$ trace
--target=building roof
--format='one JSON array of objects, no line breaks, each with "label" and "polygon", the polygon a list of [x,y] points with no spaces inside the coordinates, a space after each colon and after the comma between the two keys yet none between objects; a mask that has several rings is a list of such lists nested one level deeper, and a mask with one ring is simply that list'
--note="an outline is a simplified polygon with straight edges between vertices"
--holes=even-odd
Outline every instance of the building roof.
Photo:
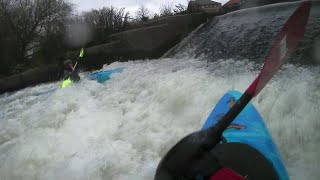
[{"label": "building roof", "polygon": [[222,4],[214,1],[208,0],[193,0],[195,1],[190,1],[189,4],[192,5],[220,5]]},{"label": "building roof", "polygon": [[236,5],[241,3],[241,1],[239,0],[232,0],[228,1],[226,4],[222,5],[225,7],[226,6],[231,6]]}]

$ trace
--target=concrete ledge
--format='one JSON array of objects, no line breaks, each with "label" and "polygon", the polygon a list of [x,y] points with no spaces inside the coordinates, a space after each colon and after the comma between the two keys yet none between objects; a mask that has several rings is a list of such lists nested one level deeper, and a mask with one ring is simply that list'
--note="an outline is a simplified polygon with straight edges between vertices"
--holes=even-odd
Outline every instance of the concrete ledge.
[{"label": "concrete ledge", "polygon": [[51,65],[49,66],[41,67],[32,69],[19,74],[0,79],[0,93],[17,90],[23,88],[41,83],[47,82],[50,81],[58,80],[60,79],[58,66]]}]

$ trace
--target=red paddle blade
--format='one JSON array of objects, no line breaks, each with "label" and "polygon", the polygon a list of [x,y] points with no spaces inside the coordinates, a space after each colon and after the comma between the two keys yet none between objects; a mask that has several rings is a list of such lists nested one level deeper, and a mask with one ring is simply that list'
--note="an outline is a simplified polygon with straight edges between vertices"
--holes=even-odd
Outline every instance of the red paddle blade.
[{"label": "red paddle blade", "polygon": [[308,21],[309,14],[311,5],[310,1],[303,2],[287,21],[276,38],[274,44],[267,57],[261,72],[255,80],[245,92],[251,95],[255,96],[264,88],[269,81],[279,69],[286,61],[291,55],[298,43],[304,36],[305,28]]}]

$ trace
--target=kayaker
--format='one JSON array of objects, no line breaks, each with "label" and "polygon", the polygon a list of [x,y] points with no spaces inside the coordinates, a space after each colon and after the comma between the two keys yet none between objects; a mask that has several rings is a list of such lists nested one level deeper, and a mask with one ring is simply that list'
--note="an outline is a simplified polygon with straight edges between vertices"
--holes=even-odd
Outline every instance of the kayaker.
[{"label": "kayaker", "polygon": [[78,82],[80,80],[80,76],[78,74],[78,70],[74,65],[72,61],[68,59],[69,60],[64,61],[64,65],[65,69],[64,74],[64,80],[68,79],[69,77],[72,82]]},{"label": "kayaker", "polygon": [[62,90],[63,89],[67,87],[67,86],[73,82],[78,82],[80,80],[80,76],[78,75],[77,68],[78,67],[74,66],[71,60],[67,60],[65,61],[64,62],[64,80],[61,85]]},{"label": "kayaker", "polygon": [[[311,1],[303,1],[289,18],[277,36],[273,46],[270,51],[259,74],[244,93],[239,98],[235,103],[233,99],[223,100],[223,106],[230,102],[229,110],[219,119],[215,119],[216,123],[203,130],[193,133],[185,137],[176,144],[163,158],[158,165],[154,180],[191,180],[195,179],[208,180],[241,180],[245,179],[256,180],[265,180],[290,179],[286,175],[282,176],[275,167],[277,163],[274,163],[266,157],[261,152],[270,149],[268,146],[274,145],[260,141],[252,143],[246,138],[245,134],[237,134],[243,139],[242,143],[228,141],[228,139],[223,138],[223,132],[240,130],[248,127],[237,124],[232,124],[237,116],[245,109],[252,98],[257,96],[279,69],[289,58],[299,42],[303,37],[308,20],[311,6]],[[260,153],[253,145],[257,143],[261,143]],[[253,135],[261,135],[254,132]],[[244,120],[249,117],[243,116]],[[215,115],[215,118],[219,115]]]},{"label": "kayaker", "polygon": [[207,130],[196,132],[184,138],[173,147],[164,157],[158,166],[154,180],[186,180],[190,179],[209,180],[241,180],[245,179],[262,180],[268,180],[279,179],[277,174],[271,162],[256,149],[246,144],[236,143],[230,143],[221,141],[212,148],[207,147],[214,139],[214,127]]},{"label": "kayaker", "polygon": [[83,58],[84,54],[84,48],[81,48],[79,56],[76,61],[75,66],[72,61],[68,59],[69,60],[64,61],[65,72],[64,73],[65,77],[64,80],[61,85],[61,88],[65,88],[70,84],[73,82],[78,82],[80,80],[80,76],[78,74],[78,69],[76,69],[80,66],[77,66],[80,59]]}]

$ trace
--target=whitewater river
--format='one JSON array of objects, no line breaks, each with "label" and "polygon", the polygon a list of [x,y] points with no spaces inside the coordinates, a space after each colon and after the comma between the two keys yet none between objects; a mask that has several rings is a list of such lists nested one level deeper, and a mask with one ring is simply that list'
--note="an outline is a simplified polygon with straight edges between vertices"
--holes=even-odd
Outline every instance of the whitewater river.
[{"label": "whitewater river", "polygon": [[[114,75],[106,84],[100,84],[85,77],[82,81],[63,90],[59,89],[52,93],[36,96],[35,94],[58,87],[60,83],[54,83],[28,88],[12,94],[0,95],[0,180],[33,180],[37,179],[56,180],[148,180],[153,179],[157,165],[162,156],[181,138],[189,133],[200,129],[212,109],[225,92],[232,89],[244,91],[257,75],[260,64],[248,61],[222,60],[208,63],[205,59],[183,59],[162,59],[121,63],[113,63],[103,69],[112,69],[118,67],[125,67],[123,73]],[[290,177],[295,180],[306,179],[315,180],[320,178],[320,132],[319,108],[320,102],[320,67],[299,67],[295,65],[287,64],[253,102],[264,119],[277,145],[288,170]]]}]

